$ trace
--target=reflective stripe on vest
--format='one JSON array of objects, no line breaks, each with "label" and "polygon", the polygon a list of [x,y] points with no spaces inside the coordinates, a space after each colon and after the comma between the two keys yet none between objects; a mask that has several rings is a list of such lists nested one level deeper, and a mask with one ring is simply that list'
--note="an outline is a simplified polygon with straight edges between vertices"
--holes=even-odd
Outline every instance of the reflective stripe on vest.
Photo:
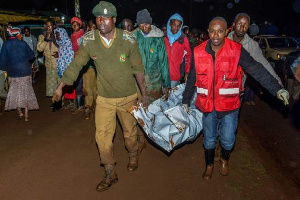
[{"label": "reflective stripe on vest", "polygon": [[202,88],[198,88],[197,86],[197,93],[208,95],[208,89]]},{"label": "reflective stripe on vest", "polygon": [[220,88],[219,90],[219,94],[222,95],[235,94],[239,94],[239,88]]}]

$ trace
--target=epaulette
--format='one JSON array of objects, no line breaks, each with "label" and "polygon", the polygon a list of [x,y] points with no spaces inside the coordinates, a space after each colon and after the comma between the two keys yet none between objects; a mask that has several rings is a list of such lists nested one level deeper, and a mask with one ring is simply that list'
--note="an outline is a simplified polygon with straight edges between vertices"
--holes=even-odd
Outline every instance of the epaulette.
[{"label": "epaulette", "polygon": [[95,38],[94,31],[89,31],[84,34],[82,43],[84,47],[88,42],[95,40]]},{"label": "epaulette", "polygon": [[133,44],[135,43],[136,37],[134,34],[125,30],[124,29],[122,39],[127,40]]}]

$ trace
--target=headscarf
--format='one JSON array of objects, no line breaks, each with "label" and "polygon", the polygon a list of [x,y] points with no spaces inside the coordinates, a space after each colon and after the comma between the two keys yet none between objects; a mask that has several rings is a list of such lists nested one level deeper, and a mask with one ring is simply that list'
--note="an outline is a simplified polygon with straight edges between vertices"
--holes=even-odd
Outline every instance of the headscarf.
[{"label": "headscarf", "polygon": [[21,35],[21,29],[17,27],[8,26],[6,30],[7,34],[10,38],[15,38]]},{"label": "headscarf", "polygon": [[82,26],[82,20],[78,17],[75,17],[71,18],[71,25],[74,21],[75,22],[79,23],[80,26]]},{"label": "headscarf", "polygon": [[[183,18],[177,13],[176,13],[170,17],[167,24],[167,36],[169,40],[169,42],[171,45],[181,36],[182,32],[183,22]],[[173,20],[178,20],[182,22],[181,25],[180,30],[175,34],[174,35],[171,31],[170,21]]]},{"label": "headscarf", "polygon": [[74,57],[74,52],[72,46],[71,40],[68,35],[66,30],[63,28],[56,28],[54,31],[55,35],[58,32],[60,36],[60,40],[56,40],[56,41],[59,46],[59,57],[57,61],[57,68],[59,77],[62,77],[63,74],[66,69],[73,59]]}]

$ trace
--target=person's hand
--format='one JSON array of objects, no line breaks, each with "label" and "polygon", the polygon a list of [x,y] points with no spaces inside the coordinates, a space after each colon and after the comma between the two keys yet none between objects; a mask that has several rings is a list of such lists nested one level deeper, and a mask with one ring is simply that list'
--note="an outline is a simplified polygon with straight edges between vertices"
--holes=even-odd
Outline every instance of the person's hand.
[{"label": "person's hand", "polygon": [[188,105],[189,104],[182,104],[182,106],[185,110],[188,114],[190,111]]},{"label": "person's hand", "polygon": [[277,94],[277,98],[283,101],[284,105],[288,105],[289,103],[289,95],[288,91],[284,90],[286,89],[282,89],[278,91]]},{"label": "person's hand", "polygon": [[148,97],[146,95],[142,95],[142,98],[141,103],[142,103],[144,108],[147,109],[148,109]]},{"label": "person's hand", "polygon": [[32,63],[32,72],[37,72],[38,70],[38,69],[34,63]]},{"label": "person's hand", "polygon": [[46,39],[50,40],[51,38],[52,32],[51,31],[47,31],[46,33],[46,37],[45,35]]},{"label": "person's hand", "polygon": [[58,52],[54,52],[52,56],[55,58],[58,58],[59,56]]},{"label": "person's hand", "polygon": [[170,88],[163,88],[163,90],[162,91],[165,98],[166,99],[168,99],[169,95],[169,92]]},{"label": "person's hand", "polygon": [[57,87],[53,94],[52,101],[53,103],[56,102],[60,101],[62,97],[62,89],[64,85],[65,84],[60,83]]},{"label": "person's hand", "polygon": [[186,83],[188,76],[189,73],[185,73],[184,78],[184,82]]}]

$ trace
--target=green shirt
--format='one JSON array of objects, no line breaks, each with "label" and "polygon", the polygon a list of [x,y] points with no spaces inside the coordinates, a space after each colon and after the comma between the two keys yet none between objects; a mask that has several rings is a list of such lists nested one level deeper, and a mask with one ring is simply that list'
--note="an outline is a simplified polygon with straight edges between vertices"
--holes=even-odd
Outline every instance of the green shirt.
[{"label": "green shirt", "polygon": [[94,61],[95,66],[97,73],[97,94],[103,97],[110,98],[116,98],[129,96],[137,92],[136,82],[134,74],[144,74],[144,68],[141,56],[137,45],[136,38],[132,33],[116,28],[114,37],[111,42],[112,44],[108,47],[101,42],[100,33],[98,30],[87,32],[83,37],[83,41],[74,59],[67,68],[61,79],[62,82],[68,85],[72,85],[77,78],[80,71],[84,65],[86,65],[90,58]]}]

